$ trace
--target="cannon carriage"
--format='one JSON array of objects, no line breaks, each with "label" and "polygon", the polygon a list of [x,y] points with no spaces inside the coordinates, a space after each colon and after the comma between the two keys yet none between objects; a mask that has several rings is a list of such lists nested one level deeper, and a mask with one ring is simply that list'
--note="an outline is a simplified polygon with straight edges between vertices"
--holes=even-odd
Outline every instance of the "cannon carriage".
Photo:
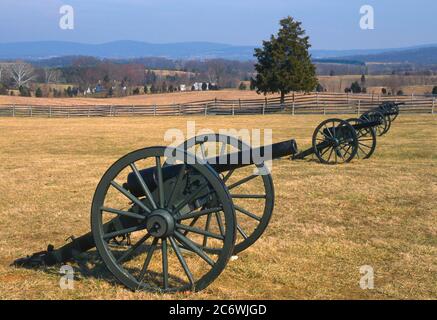
[{"label": "cannon carriage", "polygon": [[[376,127],[382,124],[380,116],[347,120],[331,119],[322,122],[315,130],[311,149],[299,153],[295,139],[255,148],[234,137],[224,135],[208,134],[195,137],[174,148],[168,147],[150,147],[131,152],[114,163],[101,178],[94,195],[91,208],[91,231],[56,249],[52,244],[45,250],[15,261],[13,265],[30,268],[57,265],[75,260],[80,254],[95,248],[105,266],[123,285],[132,290],[145,290],[155,292],[199,291],[205,289],[223,272],[231,257],[247,249],[257,241],[265,231],[272,217],[275,200],[274,183],[266,160],[283,158],[302,159],[312,154],[316,155],[322,163],[350,162],[354,157],[369,158],[376,149]],[[385,117],[394,117],[394,106],[377,111]]]},{"label": "cannon carriage", "polygon": [[364,113],[358,118],[353,118],[345,120],[335,118],[326,120],[319,125],[315,130],[312,139],[312,147],[297,153],[292,156],[292,160],[302,160],[310,156],[315,156],[322,164],[336,164],[347,163],[351,161],[355,158],[362,159],[368,159],[374,154],[377,143],[377,136],[382,136],[388,133],[393,122],[399,114],[399,106],[404,104],[402,103],[387,102]]}]

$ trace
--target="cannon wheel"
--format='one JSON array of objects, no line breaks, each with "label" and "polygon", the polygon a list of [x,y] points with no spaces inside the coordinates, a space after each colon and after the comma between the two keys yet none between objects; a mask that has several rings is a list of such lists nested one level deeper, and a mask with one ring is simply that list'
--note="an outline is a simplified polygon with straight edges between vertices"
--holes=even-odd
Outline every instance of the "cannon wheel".
[{"label": "cannon wheel", "polygon": [[400,110],[399,106],[398,105],[394,103],[389,103],[391,104],[386,104],[381,106],[380,108],[385,112],[389,113],[390,121],[392,122],[396,120],[399,114]]},{"label": "cannon wheel", "polygon": [[[377,143],[377,139],[375,131],[373,128],[361,128],[363,129],[356,130],[357,134],[358,142],[358,150],[356,155],[358,159],[369,159],[373,154],[376,148]],[[366,121],[356,118],[345,120],[353,126],[364,123]]]},{"label": "cannon wheel", "polygon": [[[177,181],[169,187],[163,180],[163,171],[161,163],[165,161],[166,147],[152,147],[133,152],[123,157],[110,167],[98,185],[93,200],[91,214],[91,227],[97,249],[104,263],[117,279],[132,290],[141,290],[157,292],[196,291],[204,289],[218,277],[227,264],[233,252],[236,234],[234,209],[231,198],[224,183],[209,165],[200,164],[198,159],[192,159],[188,154],[182,162]],[[173,194],[176,189],[190,190],[193,186],[184,182],[193,179],[192,172],[204,179],[204,183],[196,189],[202,192],[209,191],[205,196],[213,198],[214,208],[205,209],[201,208],[183,214],[178,207],[200,200],[197,192],[185,194],[185,198],[179,200],[177,209],[173,203]],[[211,230],[207,232],[199,227],[193,228],[188,224],[194,216],[206,218],[207,213],[216,210],[222,210],[222,221],[220,232]],[[157,173],[157,190],[149,190],[138,170],[145,160],[153,163]],[[133,172],[148,195],[141,199],[137,198],[116,181],[126,181],[124,176]],[[104,231],[103,222],[114,217],[130,219],[131,227],[127,229],[122,228],[108,234]],[[209,254],[195,242],[198,237],[202,238],[204,233],[214,237],[215,255]],[[130,234],[132,245],[120,248],[112,246],[109,240],[115,236]],[[133,203],[139,207],[138,211],[132,210]],[[131,208],[126,212],[126,206]],[[189,234],[184,232],[191,229]]]},{"label": "cannon wheel", "polygon": [[400,111],[400,109],[399,105],[395,104],[392,109],[393,114],[391,116],[391,120],[392,122],[396,120],[399,115]]},{"label": "cannon wheel", "polygon": [[350,162],[355,156],[358,150],[358,139],[355,130],[347,121],[340,119],[328,119],[321,123],[316,129],[313,135],[312,142],[315,154],[321,163],[326,164],[338,164]]},{"label": "cannon wheel", "polygon": [[386,134],[390,128],[391,122],[389,116],[388,118],[382,113],[378,111],[369,111],[365,113],[359,118],[365,121],[380,121],[380,125],[376,126],[375,130],[378,136],[382,136]]},{"label": "cannon wheel", "polygon": [[[234,254],[244,251],[258,240],[266,230],[272,216],[274,207],[274,186],[272,177],[265,164],[261,163],[250,167],[265,174],[259,175],[254,174],[237,180],[233,179],[234,170],[223,173],[222,178],[231,193],[236,211],[237,223],[237,237]],[[209,148],[205,145],[206,143],[217,144],[214,147],[217,152],[213,157],[243,150],[249,150],[250,146],[239,139],[232,136],[220,134],[205,134],[191,138],[178,147],[194,154],[198,157],[206,160],[208,156],[207,152]],[[258,204],[256,213],[250,212],[254,210],[247,207],[246,201],[252,204]],[[256,186],[263,189],[254,194],[251,194],[245,190],[256,189]],[[244,224],[248,225],[247,230]],[[240,203],[240,201],[245,201],[245,203]]]}]

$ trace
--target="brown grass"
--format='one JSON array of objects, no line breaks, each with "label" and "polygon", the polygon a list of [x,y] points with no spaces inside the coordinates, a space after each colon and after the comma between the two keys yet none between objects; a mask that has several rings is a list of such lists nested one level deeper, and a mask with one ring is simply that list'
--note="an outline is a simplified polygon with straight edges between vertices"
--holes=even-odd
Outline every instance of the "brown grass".
[{"label": "brown grass", "polygon": [[[252,247],[240,255],[238,260],[230,262],[225,271],[207,290],[194,294],[163,295],[130,292],[113,280],[103,268],[88,275],[78,273],[74,290],[60,290],[58,269],[34,270],[17,269],[8,265],[15,259],[45,248],[49,242],[60,246],[70,234],[79,235],[89,230],[89,214],[92,195],[101,176],[110,164],[129,151],[147,146],[162,145],[165,130],[174,127],[184,129],[188,119],[196,119],[198,128],[272,128],[275,142],[293,137],[303,146],[308,146],[314,127],[323,119],[318,116],[279,116],[167,118],[70,119],[0,119],[0,213],[2,225],[0,229],[0,299],[262,299],[340,299],[344,298],[361,299],[437,299],[437,162],[436,155],[437,145],[436,120],[431,116],[401,116],[387,136],[381,138],[374,158],[336,167],[326,166],[310,161],[292,162],[286,159],[275,161],[273,174],[276,188],[276,207],[273,220],[264,236]],[[361,290],[359,267],[363,265],[372,265],[375,270],[375,290]]]},{"label": "brown grass", "polygon": [[[184,103],[203,100],[222,99],[263,99],[265,95],[260,95],[253,91],[227,90],[221,90],[219,91],[193,92],[183,92],[160,94],[131,96],[119,98],[107,98],[103,99],[93,98],[42,98],[10,96],[0,96],[0,105],[44,105],[56,106],[105,105],[149,105],[156,104],[160,105]],[[278,95],[270,95],[267,97],[275,97]]]},{"label": "brown grass", "polygon": [[[395,95],[400,89],[407,95],[415,94],[416,95],[430,94],[437,80],[436,76],[418,76],[412,75],[408,76],[398,75],[366,75],[366,83],[367,93],[379,95],[381,92],[382,88],[386,88],[388,91],[395,90]],[[361,81],[361,75],[341,75],[337,76],[319,76],[318,78],[322,86],[330,92],[342,92],[343,94],[345,88],[349,88],[353,82],[357,81],[359,84]]]}]

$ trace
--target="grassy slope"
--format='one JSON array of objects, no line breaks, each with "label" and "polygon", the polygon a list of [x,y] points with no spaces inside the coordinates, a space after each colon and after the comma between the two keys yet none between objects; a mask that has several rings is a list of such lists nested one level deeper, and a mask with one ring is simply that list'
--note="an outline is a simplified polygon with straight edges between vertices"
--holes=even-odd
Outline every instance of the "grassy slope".
[{"label": "grassy slope", "polygon": [[[218,91],[196,92],[183,92],[160,94],[131,96],[120,98],[107,98],[103,99],[91,98],[33,98],[13,96],[0,96],[0,105],[40,105],[63,106],[98,105],[148,105],[157,104],[161,105],[170,104],[184,103],[196,101],[218,99],[263,99],[265,95],[259,95],[253,91],[227,90],[222,90]],[[273,97],[276,95],[271,95],[269,96]]]},{"label": "grassy slope", "polygon": [[[58,269],[36,271],[16,269],[8,266],[14,259],[45,248],[48,243],[62,244],[70,234],[79,235],[89,230],[89,213],[92,195],[101,176],[110,164],[126,153],[140,147],[164,144],[163,135],[166,129],[174,127],[184,129],[188,118],[82,119],[0,119],[0,213],[2,224],[0,231],[0,299],[34,298],[51,299],[99,298],[137,299],[182,298],[197,299],[270,298],[291,299],[328,298],[381,299],[404,298],[437,299],[437,218],[436,119],[430,116],[400,116],[389,135],[381,138],[374,159],[337,167],[325,166],[309,161],[290,162],[286,159],[274,162],[274,176],[277,200],[273,221],[262,239],[229,265],[223,274],[205,291],[195,294],[164,296],[126,291],[122,286],[107,280],[113,278],[102,268],[98,268],[89,275],[79,273],[80,281],[75,282],[75,290],[67,291],[60,290]],[[275,142],[292,137],[304,146],[309,144],[313,129],[322,117],[294,117],[283,115],[260,117],[196,117],[198,128],[273,128]],[[364,291],[359,288],[359,267],[366,264],[375,268],[375,290]]]}]

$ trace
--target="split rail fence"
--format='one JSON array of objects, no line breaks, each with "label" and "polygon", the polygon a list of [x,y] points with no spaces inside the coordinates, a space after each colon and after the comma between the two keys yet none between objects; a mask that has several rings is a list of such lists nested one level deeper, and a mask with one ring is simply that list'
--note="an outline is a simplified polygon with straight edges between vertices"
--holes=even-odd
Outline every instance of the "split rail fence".
[{"label": "split rail fence", "polygon": [[62,117],[66,118],[73,117],[118,117],[141,116],[171,116],[194,115],[246,115],[284,113],[295,115],[312,114],[360,114],[376,106],[385,101],[405,102],[406,104],[400,108],[401,113],[430,114],[436,114],[436,96],[386,96],[367,94],[312,93],[311,94],[295,93],[287,96],[282,104],[279,98],[270,98],[246,100],[206,100],[180,104],[162,105],[107,105],[85,106],[43,106],[21,105],[0,105],[0,117]]}]

